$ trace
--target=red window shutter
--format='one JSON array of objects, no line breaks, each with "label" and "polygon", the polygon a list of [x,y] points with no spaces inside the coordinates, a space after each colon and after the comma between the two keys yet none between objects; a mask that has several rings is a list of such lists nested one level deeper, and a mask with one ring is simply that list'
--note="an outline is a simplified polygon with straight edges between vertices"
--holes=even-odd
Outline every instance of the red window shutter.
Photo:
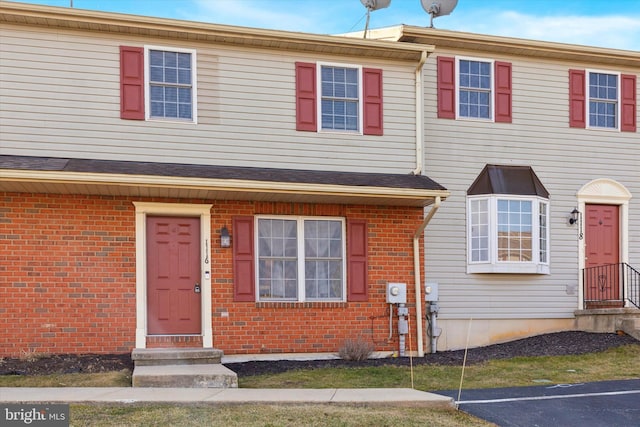
[{"label": "red window shutter", "polygon": [[121,115],[121,119],[141,120],[145,120],[144,97],[144,49],[139,47],[120,46],[120,83]]},{"label": "red window shutter", "polygon": [[317,117],[316,86],[316,64],[312,63],[308,63],[296,62],[296,129],[300,131],[317,131]]},{"label": "red window shutter", "polygon": [[364,100],[363,105],[363,133],[366,135],[383,135],[383,90],[382,69],[363,68],[363,96]]},{"label": "red window shutter", "polygon": [[512,123],[512,63],[495,61],[495,122],[499,122]]},{"label": "red window shutter", "polygon": [[636,75],[621,74],[621,131],[630,132],[636,132],[637,128],[636,105],[637,101],[636,86]]},{"label": "red window shutter", "polygon": [[437,59],[437,94],[438,118],[455,119],[455,58],[451,57],[445,57],[439,56]]},{"label": "red window shutter", "polygon": [[254,253],[254,221],[253,217],[238,216],[233,218],[232,222],[233,242],[233,261],[234,301],[246,301],[251,302],[255,301],[255,277],[254,270],[255,266]]},{"label": "red window shutter", "polygon": [[363,220],[348,220],[347,225],[347,301],[368,301],[368,267],[367,254],[368,250],[367,237],[368,233],[367,226],[367,222]]},{"label": "red window shutter", "polygon": [[582,128],[586,128],[586,78],[584,70],[569,69],[569,121],[570,127]]}]

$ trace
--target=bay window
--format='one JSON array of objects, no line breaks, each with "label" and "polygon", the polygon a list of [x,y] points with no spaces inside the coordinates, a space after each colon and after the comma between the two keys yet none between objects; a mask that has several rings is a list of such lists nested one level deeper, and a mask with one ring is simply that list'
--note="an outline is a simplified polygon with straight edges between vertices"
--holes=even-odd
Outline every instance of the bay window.
[{"label": "bay window", "polygon": [[467,192],[468,229],[468,254],[467,273],[524,273],[549,274],[549,229],[548,225],[549,211],[548,194],[531,169],[527,167],[515,167],[488,165]]}]

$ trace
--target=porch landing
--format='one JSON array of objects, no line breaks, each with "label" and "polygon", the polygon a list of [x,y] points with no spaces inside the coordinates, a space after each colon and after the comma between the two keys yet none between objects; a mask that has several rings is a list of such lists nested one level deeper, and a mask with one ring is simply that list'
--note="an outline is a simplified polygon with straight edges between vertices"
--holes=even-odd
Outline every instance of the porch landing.
[{"label": "porch landing", "polygon": [[221,360],[223,351],[210,348],[197,348],[193,349],[179,348],[154,348],[150,349],[133,349],[132,358],[134,362],[134,369],[132,377],[132,387],[172,387],[195,388],[237,388],[237,374],[222,365]]},{"label": "porch landing", "polygon": [[575,311],[576,321],[576,329],[588,332],[613,333],[621,331],[640,340],[640,309],[632,308],[595,308],[591,309],[579,310]]}]

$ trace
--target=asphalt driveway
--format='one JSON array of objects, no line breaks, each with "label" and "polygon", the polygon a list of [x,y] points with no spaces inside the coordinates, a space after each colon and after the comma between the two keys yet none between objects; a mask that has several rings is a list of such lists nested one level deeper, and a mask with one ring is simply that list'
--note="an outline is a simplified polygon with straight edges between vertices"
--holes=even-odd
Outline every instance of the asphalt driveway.
[{"label": "asphalt driveway", "polygon": [[458,391],[446,391],[437,393],[454,398],[460,410],[504,427],[527,427],[531,426],[542,427],[573,427],[636,427],[640,426],[640,379],[611,381],[576,384],[561,384],[526,387],[489,389],[463,390],[458,401]]}]

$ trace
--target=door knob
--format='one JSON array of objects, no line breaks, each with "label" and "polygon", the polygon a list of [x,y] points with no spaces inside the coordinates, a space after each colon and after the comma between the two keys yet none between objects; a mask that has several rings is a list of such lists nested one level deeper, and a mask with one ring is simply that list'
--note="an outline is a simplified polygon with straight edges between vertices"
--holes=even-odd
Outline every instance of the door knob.
[{"label": "door knob", "polygon": [[201,291],[201,287],[199,283],[196,283],[194,286],[194,292],[196,293],[200,293]]}]

